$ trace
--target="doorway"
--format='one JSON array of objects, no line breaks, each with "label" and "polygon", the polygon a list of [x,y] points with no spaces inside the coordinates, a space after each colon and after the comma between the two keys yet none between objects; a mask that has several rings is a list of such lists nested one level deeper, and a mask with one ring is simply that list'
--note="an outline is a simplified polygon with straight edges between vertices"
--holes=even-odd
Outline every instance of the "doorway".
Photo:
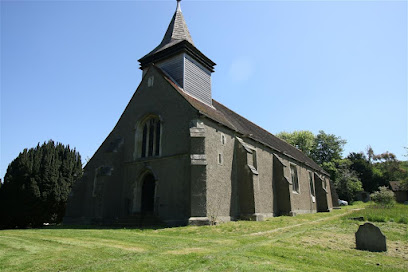
[{"label": "doorway", "polygon": [[141,204],[141,212],[145,214],[148,213],[152,213],[154,212],[154,208],[155,188],[155,179],[153,175],[151,174],[147,174],[143,179],[142,185]]}]

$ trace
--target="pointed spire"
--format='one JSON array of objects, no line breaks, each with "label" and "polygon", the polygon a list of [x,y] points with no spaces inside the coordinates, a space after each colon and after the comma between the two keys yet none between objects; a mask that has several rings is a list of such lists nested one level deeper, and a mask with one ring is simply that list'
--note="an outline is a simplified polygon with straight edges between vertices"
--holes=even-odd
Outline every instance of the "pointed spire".
[{"label": "pointed spire", "polygon": [[191,36],[181,10],[181,0],[177,0],[177,5],[176,9],[165,34],[160,44],[150,52],[144,56],[139,60],[140,64],[142,70],[147,67],[151,63],[156,63],[163,60],[175,55],[176,54],[182,52],[187,52],[192,56],[205,67],[210,71],[213,72],[213,70],[215,63],[213,62],[195,47],[194,43]]},{"label": "pointed spire", "polygon": [[182,0],[177,0],[177,7],[174,15],[170,23],[163,39],[159,47],[163,46],[176,40],[186,40],[192,44],[194,45],[193,41],[189,32],[188,28],[181,10],[180,1]]}]

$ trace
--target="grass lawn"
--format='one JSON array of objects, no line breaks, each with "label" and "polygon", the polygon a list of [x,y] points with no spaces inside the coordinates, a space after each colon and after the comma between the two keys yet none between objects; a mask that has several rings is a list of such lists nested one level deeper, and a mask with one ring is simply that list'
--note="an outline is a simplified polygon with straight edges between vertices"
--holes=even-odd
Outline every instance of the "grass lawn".
[{"label": "grass lawn", "polygon": [[373,222],[396,222],[401,223],[408,224],[408,205],[399,204],[397,203],[394,207],[390,208],[384,207],[379,205],[373,204],[364,209],[354,213],[355,216],[362,217],[366,220]]},{"label": "grass lawn", "polygon": [[0,271],[187,271],[191,270],[202,271],[408,271],[408,241],[407,224],[394,222],[376,222],[386,236],[388,251],[384,253],[376,253],[355,250],[354,233],[362,222],[349,219],[360,212],[351,209],[369,207],[364,203],[356,206],[350,206],[328,213],[309,214],[292,217],[276,217],[264,222],[251,222],[245,221],[225,223],[217,226],[168,228],[155,230],[92,228],[73,228],[65,227],[19,230],[0,230]]}]

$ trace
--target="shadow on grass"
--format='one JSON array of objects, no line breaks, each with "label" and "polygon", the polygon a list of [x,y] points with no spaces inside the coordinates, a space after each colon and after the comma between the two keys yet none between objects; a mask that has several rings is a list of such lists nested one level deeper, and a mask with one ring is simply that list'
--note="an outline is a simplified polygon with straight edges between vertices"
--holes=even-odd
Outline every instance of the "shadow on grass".
[{"label": "shadow on grass", "polygon": [[101,230],[106,229],[104,230],[115,229],[124,229],[145,230],[158,230],[162,229],[171,228],[170,226],[160,225],[162,226],[126,226],[104,225],[65,225],[59,224],[57,225],[47,225],[39,227],[13,227],[15,228],[9,227],[0,227],[0,231],[11,230],[21,230],[52,229],[70,230],[70,229],[74,230],[75,229],[92,229]]},{"label": "shadow on grass", "polygon": [[104,230],[113,229],[126,229],[145,230],[157,230],[162,229],[169,228],[169,226],[162,225],[152,226],[136,226],[130,225],[132,226],[123,226],[117,225],[119,226],[113,225],[66,225],[61,224],[57,225],[53,225],[45,226],[38,229],[67,229],[65,230],[74,229],[99,229],[97,230],[106,229]]}]

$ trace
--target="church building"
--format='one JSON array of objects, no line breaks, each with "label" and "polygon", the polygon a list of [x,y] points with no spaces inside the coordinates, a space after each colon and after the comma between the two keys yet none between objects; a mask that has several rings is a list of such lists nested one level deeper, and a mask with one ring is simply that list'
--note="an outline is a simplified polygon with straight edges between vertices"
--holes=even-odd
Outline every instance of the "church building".
[{"label": "church building", "polygon": [[68,200],[64,224],[115,224],[146,216],[153,217],[171,226],[191,224],[198,225],[235,220],[251,220],[260,221],[273,216],[330,211],[333,206],[332,189],[328,174],[318,165],[299,150],[231,110],[211,97],[211,77],[216,64],[196,47],[189,32],[180,7],[180,1],[177,1],[177,7],[161,43],[149,53],[139,60],[143,76],[140,84],[114,128],[84,168],[84,175],[74,186]]}]

